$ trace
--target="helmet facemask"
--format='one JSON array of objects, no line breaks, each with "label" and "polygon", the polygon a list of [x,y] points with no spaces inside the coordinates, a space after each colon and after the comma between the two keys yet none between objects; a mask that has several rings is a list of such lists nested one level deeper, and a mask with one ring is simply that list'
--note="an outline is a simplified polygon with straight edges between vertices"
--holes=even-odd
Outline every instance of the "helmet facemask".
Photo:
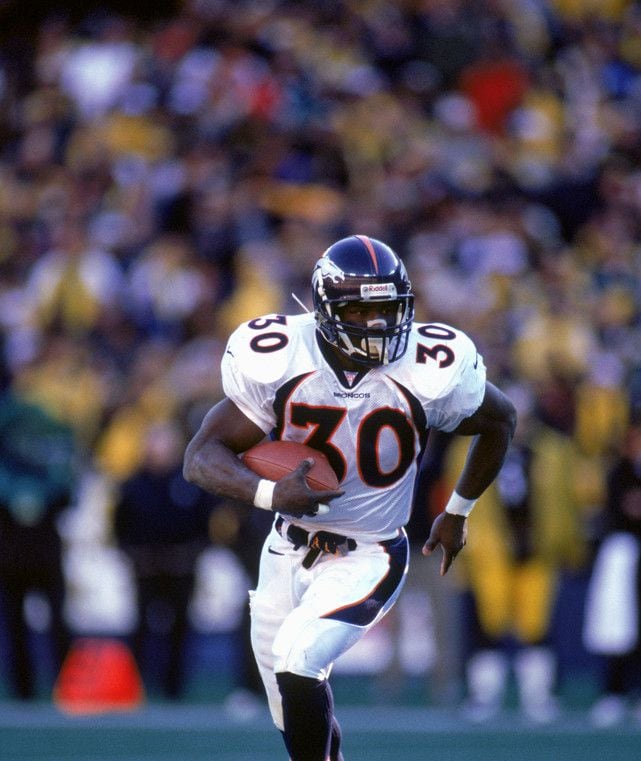
[{"label": "helmet facemask", "polygon": [[386,365],[401,358],[406,350],[413,317],[413,296],[409,295],[394,300],[396,307],[390,320],[380,318],[368,321],[366,326],[358,326],[340,319],[341,308],[347,304],[346,300],[334,301],[328,299],[323,302],[321,308],[316,311],[317,324],[321,332],[328,342],[337,347],[341,353],[356,363],[374,366]]},{"label": "helmet facemask", "polygon": [[[312,297],[318,330],[325,340],[351,361],[371,367],[385,365],[400,359],[406,351],[414,313],[414,300],[409,279],[402,261],[386,244],[366,236],[355,235],[338,241],[328,248],[316,264],[312,274]],[[342,309],[355,302],[370,306],[381,305],[381,316],[364,324],[356,324],[342,318]]]}]

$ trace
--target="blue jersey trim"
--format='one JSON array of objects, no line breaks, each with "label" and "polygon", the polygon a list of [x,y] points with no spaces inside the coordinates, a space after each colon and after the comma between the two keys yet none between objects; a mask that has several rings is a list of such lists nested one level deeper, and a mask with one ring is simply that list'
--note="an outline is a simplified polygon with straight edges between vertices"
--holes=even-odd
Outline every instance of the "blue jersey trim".
[{"label": "blue jersey trim", "polygon": [[408,540],[404,530],[400,536],[380,543],[389,557],[389,567],[387,573],[367,598],[352,605],[347,605],[320,617],[339,621],[359,626],[367,626],[372,623],[398,589],[402,582],[407,569],[409,554]]}]

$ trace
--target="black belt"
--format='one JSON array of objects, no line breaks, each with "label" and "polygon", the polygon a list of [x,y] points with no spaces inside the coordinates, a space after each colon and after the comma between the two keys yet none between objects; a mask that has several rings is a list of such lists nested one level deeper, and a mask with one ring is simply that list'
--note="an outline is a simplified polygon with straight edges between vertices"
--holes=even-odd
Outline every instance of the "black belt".
[{"label": "black belt", "polygon": [[319,531],[313,534],[299,526],[289,523],[284,535],[282,531],[285,521],[283,517],[279,516],[276,521],[275,528],[281,535],[294,545],[294,549],[304,546],[309,547],[309,551],[305,556],[302,563],[303,567],[310,568],[321,552],[336,555],[342,555],[357,548],[357,544],[354,539],[327,531]]}]

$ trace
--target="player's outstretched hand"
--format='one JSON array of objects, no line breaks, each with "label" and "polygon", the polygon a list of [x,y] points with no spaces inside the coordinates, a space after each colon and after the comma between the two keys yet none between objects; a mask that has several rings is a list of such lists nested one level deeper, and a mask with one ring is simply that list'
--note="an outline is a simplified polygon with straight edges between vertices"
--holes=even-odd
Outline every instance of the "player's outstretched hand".
[{"label": "player's outstretched hand", "polygon": [[443,551],[440,573],[444,575],[448,570],[456,556],[465,545],[467,536],[467,521],[465,517],[442,512],[433,522],[429,538],[423,546],[422,553],[427,556],[431,554],[440,543]]},{"label": "player's outstretched hand", "polygon": [[314,463],[313,459],[309,458],[302,461],[295,470],[278,480],[274,492],[272,510],[297,517],[326,513],[330,510],[328,502],[344,494],[344,490],[312,490],[304,477],[309,471]]}]

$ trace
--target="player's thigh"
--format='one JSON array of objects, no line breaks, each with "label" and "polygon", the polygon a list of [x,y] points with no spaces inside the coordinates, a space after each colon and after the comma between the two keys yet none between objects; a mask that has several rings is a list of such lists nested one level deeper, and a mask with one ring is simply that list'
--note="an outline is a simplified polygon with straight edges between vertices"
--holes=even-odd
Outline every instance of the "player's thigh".
[{"label": "player's thigh", "polygon": [[272,530],[266,539],[261,553],[259,577],[256,589],[250,592],[251,634],[252,645],[259,664],[271,669],[273,665],[272,645],[277,633],[283,622],[293,609],[296,603],[293,593],[293,581],[299,561],[290,544],[281,538],[276,531]]},{"label": "player's thigh", "polygon": [[360,639],[394,604],[404,583],[408,560],[407,541],[403,535],[395,545],[374,544],[363,546],[343,557],[324,557],[309,571],[309,583],[301,597],[300,602],[285,619],[277,634],[273,647],[276,673],[287,671],[312,678],[321,679],[327,678],[333,662]]}]

